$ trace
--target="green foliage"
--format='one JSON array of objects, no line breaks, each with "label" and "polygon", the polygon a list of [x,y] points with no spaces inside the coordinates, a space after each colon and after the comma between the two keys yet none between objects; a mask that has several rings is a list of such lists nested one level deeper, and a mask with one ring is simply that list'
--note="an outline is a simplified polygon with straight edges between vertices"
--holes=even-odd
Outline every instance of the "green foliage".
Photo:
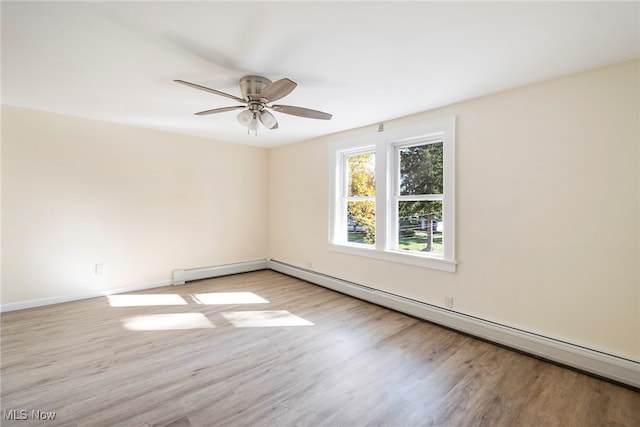
[{"label": "green foliage", "polygon": [[[400,195],[442,194],[443,190],[443,143],[433,143],[405,148],[400,151]],[[399,217],[406,217],[413,216],[424,217],[429,214],[440,218],[442,214],[442,201],[417,201],[415,202],[400,202],[399,207]]]},{"label": "green foliage", "polygon": [[[348,188],[348,195],[353,197],[362,196],[375,196],[375,155],[372,153],[368,153],[348,157],[348,169],[349,173]],[[362,227],[364,231],[364,242],[370,244],[375,243],[375,202],[371,201],[353,201],[347,203],[347,210],[348,218],[358,225]]]},{"label": "green foliage", "polygon": [[401,195],[424,194],[442,194],[443,190],[443,143],[428,144],[405,148],[400,151],[400,187]]},{"label": "green foliage", "polygon": [[375,196],[375,158],[373,153],[368,153],[348,157],[349,174],[348,187],[348,196]]},{"label": "green foliage", "polygon": [[371,201],[360,201],[356,202],[348,202],[347,211],[348,209],[348,217],[357,225],[362,227],[364,234],[363,238],[365,243],[371,244],[375,243],[375,203]]}]

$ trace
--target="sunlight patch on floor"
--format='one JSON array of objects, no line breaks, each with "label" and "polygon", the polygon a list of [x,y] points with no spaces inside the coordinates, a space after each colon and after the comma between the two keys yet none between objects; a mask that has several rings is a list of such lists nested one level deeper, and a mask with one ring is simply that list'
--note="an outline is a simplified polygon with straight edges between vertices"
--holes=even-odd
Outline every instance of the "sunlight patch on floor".
[{"label": "sunlight patch on floor", "polygon": [[136,294],[131,295],[123,294],[119,295],[109,295],[107,296],[109,303],[112,307],[124,307],[147,306],[174,305],[186,305],[187,303],[179,294]]},{"label": "sunlight patch on floor", "polygon": [[252,292],[218,292],[214,293],[198,293],[191,295],[195,302],[206,305],[242,304],[251,304],[268,303],[270,302]]},{"label": "sunlight patch on floor", "polygon": [[272,311],[237,311],[220,313],[236,327],[269,327],[292,326],[307,326],[314,325],[312,322],[295,315],[286,310],[276,310]]},{"label": "sunlight patch on floor", "polygon": [[128,318],[122,319],[122,323],[125,328],[132,331],[149,331],[172,330],[197,329],[205,329],[216,328],[211,321],[201,313],[174,313],[172,314],[163,314],[141,315]]}]

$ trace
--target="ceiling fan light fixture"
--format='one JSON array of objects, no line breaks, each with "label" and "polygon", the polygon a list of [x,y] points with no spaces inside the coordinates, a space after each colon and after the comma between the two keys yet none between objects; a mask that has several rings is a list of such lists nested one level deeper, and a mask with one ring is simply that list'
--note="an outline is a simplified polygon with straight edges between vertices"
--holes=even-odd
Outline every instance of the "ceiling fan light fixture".
[{"label": "ceiling fan light fixture", "polygon": [[277,121],[274,115],[269,112],[269,111],[264,110],[260,112],[259,117],[260,121],[266,128],[271,129],[275,128],[277,125]]},{"label": "ceiling fan light fixture", "polygon": [[246,109],[239,113],[237,116],[238,121],[244,126],[248,126],[252,120],[253,118],[253,112],[248,109]]},{"label": "ceiling fan light fixture", "polygon": [[253,132],[257,137],[258,123],[257,112],[256,114],[254,111],[253,116],[248,125],[248,133],[252,133]]}]

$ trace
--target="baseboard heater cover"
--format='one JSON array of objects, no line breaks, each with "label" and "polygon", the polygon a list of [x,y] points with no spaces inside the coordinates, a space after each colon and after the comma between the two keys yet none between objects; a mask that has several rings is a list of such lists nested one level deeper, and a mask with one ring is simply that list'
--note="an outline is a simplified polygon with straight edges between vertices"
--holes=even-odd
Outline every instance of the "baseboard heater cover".
[{"label": "baseboard heater cover", "polygon": [[551,361],[640,389],[640,363],[635,361],[525,331],[406,298],[319,273],[275,260],[268,260],[268,268],[339,292],[401,312],[508,347]]},{"label": "baseboard heater cover", "polygon": [[268,267],[268,263],[267,259],[257,260],[209,267],[185,269],[177,269],[173,271],[173,285],[182,285],[189,281],[199,280],[216,277],[235,274],[267,269]]}]

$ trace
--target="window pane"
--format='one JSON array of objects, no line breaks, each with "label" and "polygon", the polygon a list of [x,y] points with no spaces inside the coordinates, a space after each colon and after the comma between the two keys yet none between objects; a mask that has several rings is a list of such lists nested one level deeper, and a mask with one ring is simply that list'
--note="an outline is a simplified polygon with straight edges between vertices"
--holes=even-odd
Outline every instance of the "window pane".
[{"label": "window pane", "polygon": [[348,242],[356,243],[371,244],[375,243],[375,201],[356,201],[358,202],[349,201],[347,204],[347,228]]},{"label": "window pane", "polygon": [[443,142],[403,148],[399,150],[400,158],[400,195],[428,194],[443,194]]},{"label": "window pane", "polygon": [[347,194],[349,197],[368,196],[375,196],[375,154],[371,153],[367,153],[347,157],[348,187]]},{"label": "window pane", "polygon": [[437,254],[443,254],[442,244],[443,240],[442,207],[442,201],[400,201],[398,209],[399,226],[398,230],[398,249],[425,252]]}]

